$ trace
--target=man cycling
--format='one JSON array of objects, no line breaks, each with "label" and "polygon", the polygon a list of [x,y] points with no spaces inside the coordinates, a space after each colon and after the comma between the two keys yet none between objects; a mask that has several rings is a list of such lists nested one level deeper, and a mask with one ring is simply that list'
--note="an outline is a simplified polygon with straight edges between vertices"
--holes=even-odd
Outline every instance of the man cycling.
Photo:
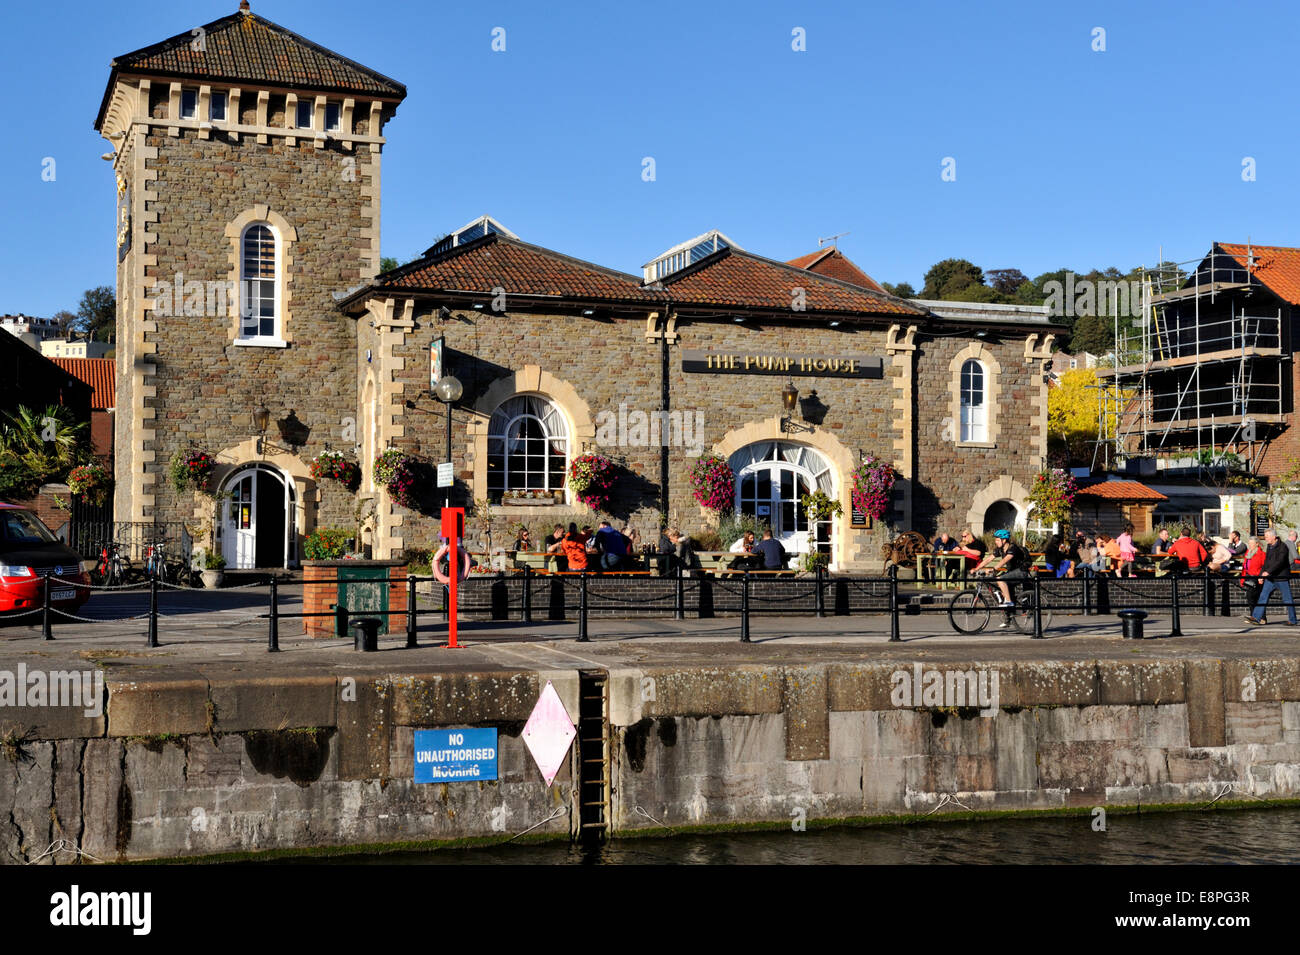
[{"label": "man cycling", "polygon": [[1003,597],[1002,609],[1014,608],[1011,589],[1007,581],[1027,579],[1029,562],[1027,553],[1010,539],[1010,532],[1004,528],[994,532],[995,541],[993,551],[974,570],[975,574],[984,570],[1000,576],[997,585]]}]

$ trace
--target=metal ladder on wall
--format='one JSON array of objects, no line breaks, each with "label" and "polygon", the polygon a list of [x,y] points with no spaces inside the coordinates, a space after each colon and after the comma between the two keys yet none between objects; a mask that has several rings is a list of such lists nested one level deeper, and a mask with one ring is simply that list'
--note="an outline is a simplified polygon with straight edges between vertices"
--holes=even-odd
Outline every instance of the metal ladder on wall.
[{"label": "metal ladder on wall", "polygon": [[609,705],[608,673],[603,670],[580,670],[579,675],[579,718],[577,726],[580,770],[579,803],[580,840],[584,842],[603,842],[608,839],[611,765],[608,727]]}]

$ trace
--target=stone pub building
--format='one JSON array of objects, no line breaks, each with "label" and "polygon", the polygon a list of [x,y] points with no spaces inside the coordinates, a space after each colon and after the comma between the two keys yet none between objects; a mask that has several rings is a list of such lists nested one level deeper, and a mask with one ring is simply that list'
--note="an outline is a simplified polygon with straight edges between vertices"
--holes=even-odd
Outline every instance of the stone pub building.
[{"label": "stone pub building", "polygon": [[[455,505],[486,501],[498,547],[524,523],[538,540],[554,523],[595,523],[596,513],[576,500],[564,480],[573,457],[593,450],[614,459],[621,474],[609,512],[653,540],[661,519],[696,533],[714,520],[693,498],[688,473],[701,452],[721,455],[737,474],[737,509],[760,516],[797,553],[822,540],[836,570],[879,567],[881,544],[900,530],[982,530],[1025,521],[1027,488],[1046,457],[1046,369],[1054,330],[1043,309],[902,300],[889,295],[834,248],[787,263],[763,257],[712,230],[669,249],[634,276],[531,244],[486,215],[443,237],[416,261],[379,275],[381,161],[387,130],[407,92],[403,85],[253,14],[245,1],[234,14],[115,59],[95,127],[113,145],[117,194],[118,328],[117,515],[124,520],[203,523],[232,566],[295,566],[306,534],[319,526],[357,527],[378,558],[434,543],[441,493],[430,480],[418,510],[398,506],[374,483],[370,464],[385,447],[401,448],[433,466],[445,459],[450,413]],[[868,453],[891,461],[899,477],[887,522],[851,517],[851,472]],[[172,488],[167,465],[176,451],[194,448],[216,456],[211,496]],[[328,448],[361,464],[361,488],[312,479],[310,462]],[[845,516],[812,528],[797,499],[818,488],[842,503]],[[446,406],[430,390],[433,363],[464,386],[459,400]],[[798,389],[794,411],[785,411],[782,391]]]}]

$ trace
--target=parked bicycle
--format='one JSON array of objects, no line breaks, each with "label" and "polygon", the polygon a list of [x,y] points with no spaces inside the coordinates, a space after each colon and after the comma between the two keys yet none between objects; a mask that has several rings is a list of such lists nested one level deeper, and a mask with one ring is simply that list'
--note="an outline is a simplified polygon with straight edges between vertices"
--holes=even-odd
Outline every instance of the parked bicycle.
[{"label": "parked bicycle", "polygon": [[[997,629],[1004,629],[1012,625],[1022,633],[1030,634],[1034,633],[1034,593],[1028,589],[1021,589],[1014,598],[1014,608],[1002,607],[1002,596],[994,577],[975,580],[973,586],[958,593],[950,601],[948,610],[951,627],[960,634],[972,634],[984,631],[996,613],[1004,615],[1004,621]],[[1045,631],[1050,624],[1052,614],[1048,611],[1042,611],[1042,626]]]},{"label": "parked bicycle", "polygon": [[189,564],[168,558],[165,541],[156,541],[146,545],[144,572],[147,579],[155,578],[160,582],[188,586],[193,586],[192,573]]},{"label": "parked bicycle", "polygon": [[108,541],[101,544],[99,559],[92,573],[92,578],[98,586],[122,586],[128,584],[132,571],[131,560],[123,554],[121,544]]}]

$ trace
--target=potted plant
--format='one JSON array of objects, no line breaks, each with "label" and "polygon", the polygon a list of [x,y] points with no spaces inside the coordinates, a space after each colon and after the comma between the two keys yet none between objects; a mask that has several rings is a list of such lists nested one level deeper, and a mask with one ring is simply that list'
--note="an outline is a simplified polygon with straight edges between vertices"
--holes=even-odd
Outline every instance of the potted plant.
[{"label": "potted plant", "polygon": [[220,588],[224,579],[224,569],[226,562],[225,557],[209,550],[204,550],[203,555],[201,577],[205,588],[212,589]]},{"label": "potted plant", "polygon": [[355,492],[359,486],[361,477],[360,467],[340,452],[327,450],[320,453],[310,462],[310,472],[314,480],[331,479],[340,482],[349,492]]},{"label": "potted plant", "polygon": [[573,490],[578,501],[597,511],[603,511],[610,500],[617,478],[614,463],[607,457],[593,452],[577,456],[570,465],[568,476],[568,485]]},{"label": "potted plant", "polygon": [[730,512],[735,506],[735,476],[730,466],[724,458],[715,454],[709,454],[701,457],[692,467],[690,474],[690,482],[693,494],[696,500],[702,507],[720,514]]}]

